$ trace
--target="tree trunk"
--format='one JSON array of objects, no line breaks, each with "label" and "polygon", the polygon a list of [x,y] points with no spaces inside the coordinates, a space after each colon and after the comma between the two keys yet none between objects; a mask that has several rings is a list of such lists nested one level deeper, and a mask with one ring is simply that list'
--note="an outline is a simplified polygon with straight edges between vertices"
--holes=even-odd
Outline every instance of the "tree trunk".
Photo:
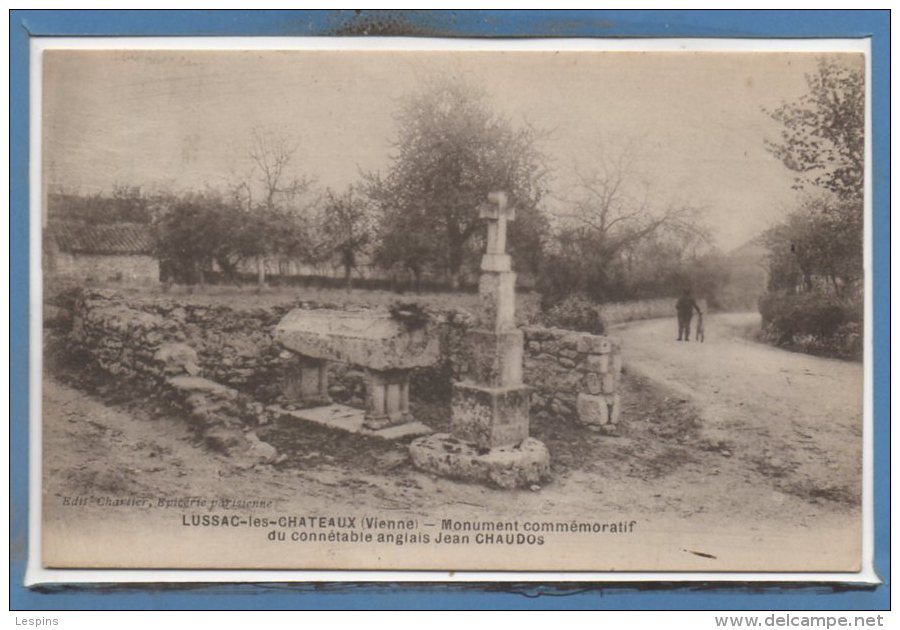
[{"label": "tree trunk", "polygon": [[263,256],[259,256],[257,259],[257,265],[258,279],[257,283],[260,288],[264,287],[266,283],[265,260]]},{"label": "tree trunk", "polygon": [[346,263],[344,266],[344,280],[345,288],[348,290],[352,289],[352,267]]},{"label": "tree trunk", "polygon": [[353,250],[348,248],[344,250],[342,255],[344,270],[344,276],[345,288],[349,291],[352,287],[352,270],[355,266],[355,255]]},{"label": "tree trunk", "polygon": [[464,239],[455,225],[451,224],[448,228],[448,255],[447,259],[450,288],[455,291],[459,289],[460,285],[460,277],[464,253],[463,249],[464,243]]}]

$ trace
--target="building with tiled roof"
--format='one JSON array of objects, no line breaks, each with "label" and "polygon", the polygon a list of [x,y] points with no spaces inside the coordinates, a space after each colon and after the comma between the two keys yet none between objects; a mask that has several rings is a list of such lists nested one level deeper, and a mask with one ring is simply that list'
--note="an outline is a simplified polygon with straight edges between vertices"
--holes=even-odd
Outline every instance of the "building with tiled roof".
[{"label": "building with tiled roof", "polygon": [[154,256],[154,237],[150,225],[135,223],[114,223],[52,222],[44,230],[44,271],[48,274],[73,277],[96,282],[119,281],[136,282],[159,281],[159,262]]}]

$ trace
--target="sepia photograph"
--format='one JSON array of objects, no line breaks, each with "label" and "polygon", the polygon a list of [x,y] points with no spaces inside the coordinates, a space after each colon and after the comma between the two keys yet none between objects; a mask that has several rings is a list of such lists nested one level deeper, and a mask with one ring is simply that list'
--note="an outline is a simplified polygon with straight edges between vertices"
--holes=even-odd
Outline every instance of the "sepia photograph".
[{"label": "sepia photograph", "polygon": [[851,51],[502,49],[101,49],[49,47],[31,60],[40,67],[40,275],[43,342],[40,393],[40,563],[46,569],[209,569],[859,573],[864,567],[864,462],[868,322],[867,55]]}]

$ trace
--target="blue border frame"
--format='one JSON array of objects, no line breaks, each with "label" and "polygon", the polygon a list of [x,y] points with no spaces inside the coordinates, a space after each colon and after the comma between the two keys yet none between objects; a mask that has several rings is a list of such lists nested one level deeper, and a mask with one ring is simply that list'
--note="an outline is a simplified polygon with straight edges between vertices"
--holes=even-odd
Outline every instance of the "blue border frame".
[{"label": "blue border frame", "polygon": [[[10,610],[123,609],[606,609],[886,610],[890,608],[890,330],[890,11],[712,11],[543,10],[389,11],[152,11],[14,10],[10,15]],[[874,432],[875,568],[886,584],[876,587],[714,584],[674,585],[485,585],[481,586],[394,584],[372,585],[216,585],[108,587],[89,586],[36,589],[23,588],[28,542],[28,149],[29,38],[33,36],[199,36],[402,35],[460,37],[872,37],[873,172],[873,284],[875,428]]]}]

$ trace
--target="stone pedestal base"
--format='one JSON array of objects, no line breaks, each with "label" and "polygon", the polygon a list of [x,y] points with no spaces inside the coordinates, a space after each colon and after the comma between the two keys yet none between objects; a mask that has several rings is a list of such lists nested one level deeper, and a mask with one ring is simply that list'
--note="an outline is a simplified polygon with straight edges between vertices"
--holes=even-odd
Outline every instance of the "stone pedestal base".
[{"label": "stone pedestal base", "polygon": [[531,388],[523,385],[504,387],[486,387],[465,382],[453,384],[451,411],[451,428],[453,435],[462,441],[473,444],[477,448],[486,449],[517,444],[528,438]]},{"label": "stone pedestal base", "polygon": [[366,429],[377,430],[390,426],[403,424],[413,421],[409,412],[409,370],[388,370],[384,371],[369,369],[368,373],[367,386],[367,399],[364,425]]},{"label": "stone pedestal base", "polygon": [[283,382],[283,395],[289,401],[311,406],[331,404],[331,400],[328,391],[327,361],[299,355],[288,370]]},{"label": "stone pedestal base", "polygon": [[410,446],[410,454],[413,464],[421,470],[452,478],[483,483],[505,489],[526,488],[548,479],[550,474],[550,459],[548,450],[543,443],[533,438],[527,438],[515,445],[495,448],[485,451],[455,438],[448,434],[436,434],[415,440]]}]

